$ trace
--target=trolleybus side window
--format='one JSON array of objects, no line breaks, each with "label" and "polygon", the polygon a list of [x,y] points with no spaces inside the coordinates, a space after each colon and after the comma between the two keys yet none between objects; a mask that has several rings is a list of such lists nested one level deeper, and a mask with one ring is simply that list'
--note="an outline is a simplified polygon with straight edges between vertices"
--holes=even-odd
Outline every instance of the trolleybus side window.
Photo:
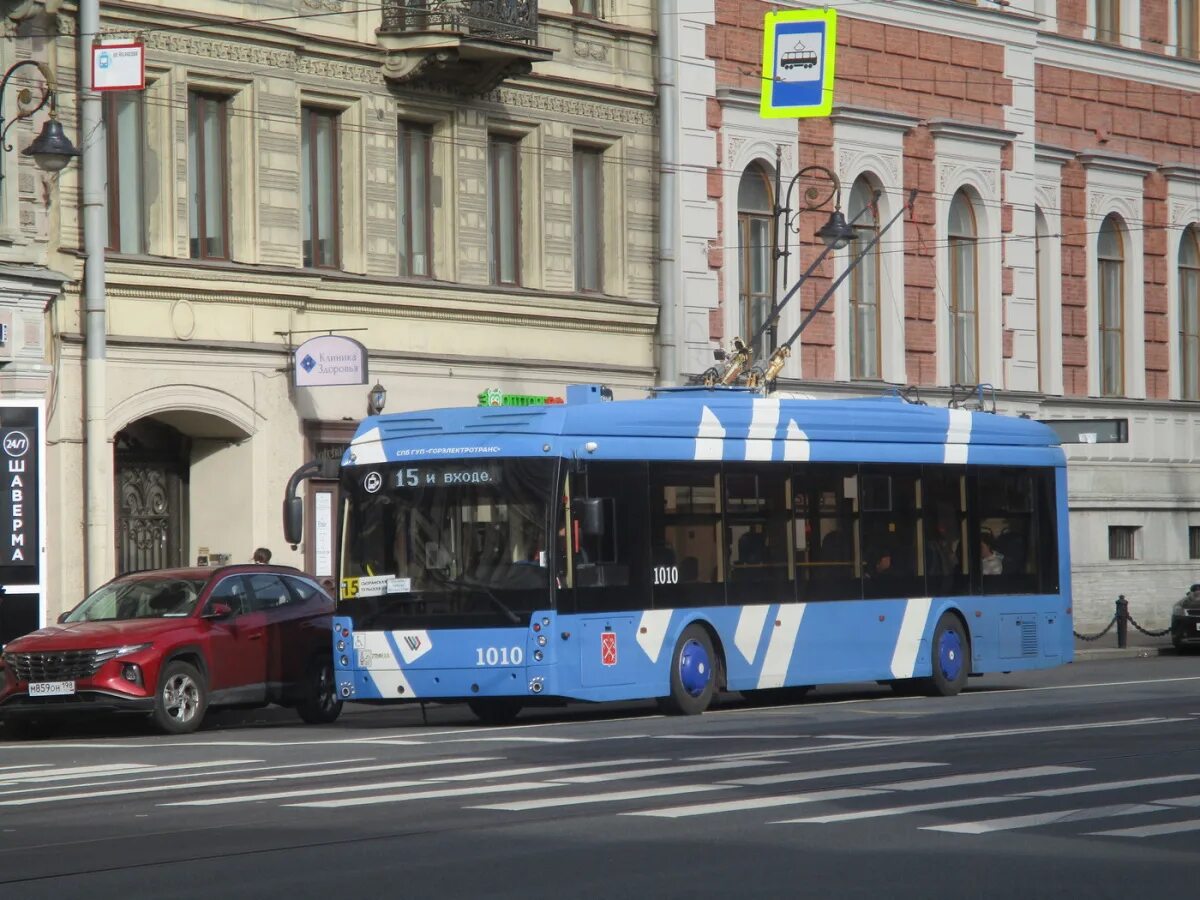
[{"label": "trolleybus side window", "polygon": [[863,578],[863,595],[868,598],[895,598],[917,596],[925,593],[924,574],[919,564],[917,499],[919,479],[916,467],[884,467],[862,466],[859,479],[860,495]]},{"label": "trolleybus side window", "polygon": [[664,556],[669,552],[675,560],[674,565],[658,567],[652,573],[654,606],[658,608],[719,605],[725,604],[725,563],[721,551],[722,512],[719,462],[706,463],[650,463],[650,529],[651,546]]},{"label": "trolleybus side window", "polygon": [[971,593],[968,566],[972,557],[971,543],[967,541],[968,521],[966,507],[966,476],[964,467],[924,466],[920,483],[921,531],[921,542],[928,594],[935,596],[963,595]]},{"label": "trolleybus side window", "polygon": [[1048,578],[1041,558],[1056,559],[1053,549],[1055,535],[1052,504],[1040,499],[1053,490],[1051,481],[1041,473],[1014,469],[983,470],[975,478],[973,504],[979,527],[977,581],[979,592],[984,594],[1027,593],[1053,588],[1058,578]]},{"label": "trolleybus side window", "polygon": [[818,465],[796,466],[793,480],[794,488],[793,507],[795,520],[793,537],[800,597],[805,600],[861,598],[862,594],[858,530],[858,475],[856,466]]},{"label": "trolleybus side window", "polygon": [[792,582],[793,560],[789,538],[788,492],[790,488],[789,472],[782,466],[726,464],[724,471],[725,503],[724,552],[728,562],[729,582],[727,590],[729,603],[759,603],[766,595],[783,601],[794,596]]}]

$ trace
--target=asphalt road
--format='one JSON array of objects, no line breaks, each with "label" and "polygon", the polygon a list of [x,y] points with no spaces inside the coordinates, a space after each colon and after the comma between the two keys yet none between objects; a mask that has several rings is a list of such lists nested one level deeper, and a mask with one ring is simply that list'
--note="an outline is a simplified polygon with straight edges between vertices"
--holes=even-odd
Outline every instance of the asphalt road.
[{"label": "asphalt road", "polygon": [[1200,658],[1165,656],[1080,663],[1057,670],[977,679],[956,699],[900,698],[873,684],[818,690],[799,706],[751,706],[734,694],[701,718],[665,718],[648,703],[540,711],[507,728],[479,728],[464,709],[399,707],[351,709],[331,728],[301,728],[287,710],[217,714],[197,736],[158,737],[139,725],[103,723],[24,743],[0,737],[0,898],[215,897],[592,898],[803,897],[974,898],[1193,896],[1200,850]]}]

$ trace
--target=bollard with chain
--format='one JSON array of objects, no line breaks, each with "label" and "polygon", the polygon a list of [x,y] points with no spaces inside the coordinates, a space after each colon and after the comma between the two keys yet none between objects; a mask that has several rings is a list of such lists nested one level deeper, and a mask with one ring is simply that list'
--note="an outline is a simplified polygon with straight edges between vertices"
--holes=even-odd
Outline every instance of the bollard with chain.
[{"label": "bollard with chain", "polygon": [[1127,633],[1129,617],[1128,608],[1128,602],[1123,595],[1119,595],[1116,604],[1115,620],[1117,625],[1117,644],[1118,648],[1123,649],[1127,647]]}]

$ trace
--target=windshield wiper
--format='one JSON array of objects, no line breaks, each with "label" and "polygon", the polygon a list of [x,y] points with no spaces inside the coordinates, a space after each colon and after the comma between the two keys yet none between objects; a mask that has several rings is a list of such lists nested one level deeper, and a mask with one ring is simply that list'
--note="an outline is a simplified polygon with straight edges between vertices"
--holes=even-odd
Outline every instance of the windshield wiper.
[{"label": "windshield wiper", "polygon": [[449,587],[461,587],[478,591],[490,600],[498,609],[504,613],[513,624],[521,624],[520,617],[497,597],[495,593],[484,583],[463,576],[455,578],[443,574],[438,570],[431,568],[425,571],[438,582]]}]

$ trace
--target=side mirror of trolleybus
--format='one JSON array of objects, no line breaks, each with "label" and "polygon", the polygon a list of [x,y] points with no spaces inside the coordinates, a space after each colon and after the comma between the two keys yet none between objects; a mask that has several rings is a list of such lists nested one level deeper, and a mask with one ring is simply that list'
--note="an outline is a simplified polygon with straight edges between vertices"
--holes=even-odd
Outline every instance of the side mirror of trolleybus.
[{"label": "side mirror of trolleybus", "polygon": [[297,496],[291,495],[284,499],[283,513],[285,542],[294,545],[299,544],[302,538],[303,526],[303,499]]},{"label": "side mirror of trolleybus", "polygon": [[587,498],[577,501],[578,517],[582,533],[587,536],[598,536],[605,534],[605,510],[603,498]]}]

